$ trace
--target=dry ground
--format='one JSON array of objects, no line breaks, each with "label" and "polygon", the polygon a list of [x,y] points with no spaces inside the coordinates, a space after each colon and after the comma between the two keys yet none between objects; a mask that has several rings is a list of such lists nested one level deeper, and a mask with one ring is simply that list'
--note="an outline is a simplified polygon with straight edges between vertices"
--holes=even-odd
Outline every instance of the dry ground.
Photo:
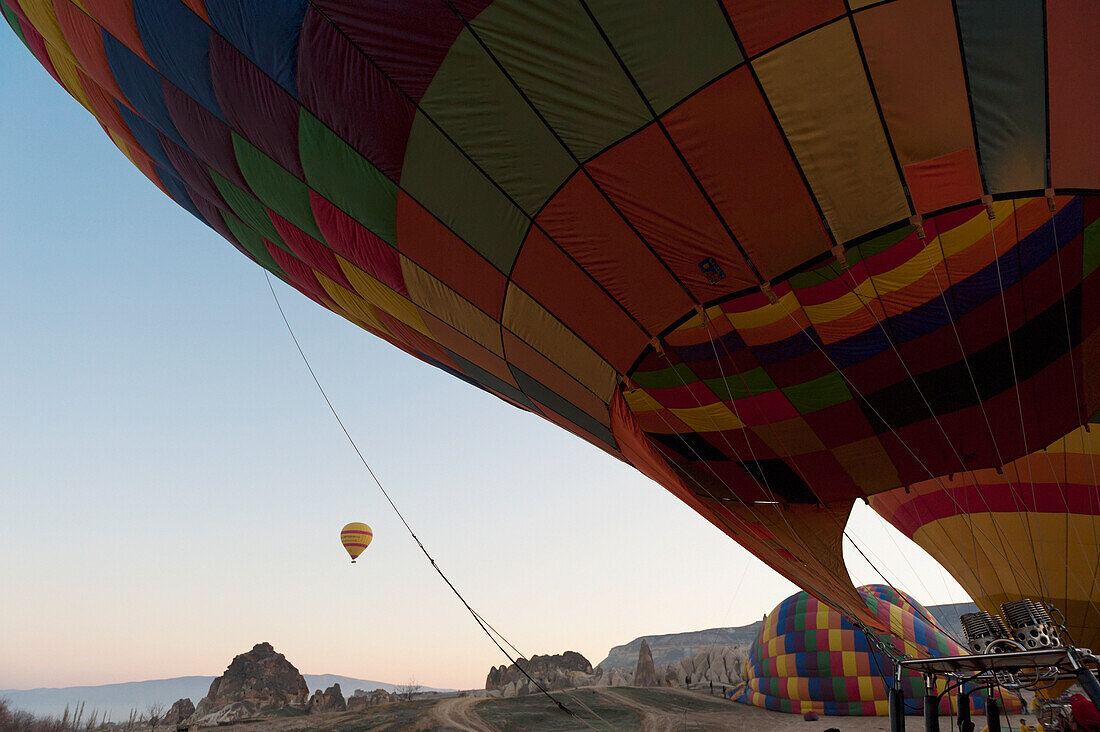
[{"label": "dry ground", "polygon": [[[333,732],[357,732],[365,730],[431,732],[439,730],[459,730],[475,732],[554,732],[569,730],[638,730],[646,732],[749,732],[798,730],[802,732],[822,732],[832,727],[844,732],[875,732],[889,730],[888,718],[825,717],[809,723],[800,716],[772,712],[735,703],[698,692],[673,689],[615,687],[592,687],[553,693],[564,703],[583,717],[581,722],[561,712],[540,695],[508,699],[462,697],[389,704],[374,708],[367,712],[323,714],[243,723],[216,728],[225,732],[303,732],[307,730],[323,730]],[[923,731],[923,719],[909,716],[907,728],[913,732]],[[952,729],[951,720],[942,720],[941,729]]]}]

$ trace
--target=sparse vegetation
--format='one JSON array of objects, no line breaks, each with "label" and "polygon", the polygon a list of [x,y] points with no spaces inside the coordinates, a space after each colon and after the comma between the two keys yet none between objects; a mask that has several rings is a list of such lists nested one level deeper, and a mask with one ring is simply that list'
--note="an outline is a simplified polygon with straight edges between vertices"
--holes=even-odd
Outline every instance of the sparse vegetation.
[{"label": "sparse vegetation", "polygon": [[0,732],[91,732],[108,728],[110,720],[93,710],[85,716],[85,707],[82,702],[71,711],[67,705],[61,717],[37,717],[27,712],[11,709],[9,702],[0,698]]},{"label": "sparse vegetation", "polygon": [[400,700],[406,702],[414,700],[417,694],[421,691],[422,687],[417,681],[415,677],[411,677],[405,684],[398,687],[395,691],[395,695]]}]

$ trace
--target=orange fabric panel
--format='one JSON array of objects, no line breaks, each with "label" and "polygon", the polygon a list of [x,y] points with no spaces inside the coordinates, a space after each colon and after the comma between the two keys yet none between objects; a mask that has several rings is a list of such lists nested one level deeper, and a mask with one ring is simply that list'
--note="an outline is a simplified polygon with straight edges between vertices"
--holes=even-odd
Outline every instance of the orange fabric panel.
[{"label": "orange fabric panel", "polygon": [[518,389],[518,387],[505,361],[498,356],[425,310],[417,308],[432,336],[440,345],[485,370]]},{"label": "orange fabric panel", "polygon": [[926,214],[946,207],[979,199],[983,193],[979,170],[972,149],[961,149],[932,159],[904,165],[903,170],[915,210],[919,213]]},{"label": "orange fabric panel", "polygon": [[838,22],[796,39],[752,62],[755,70],[837,241],[843,242],[910,217],[910,210],[875,105],[850,25]]},{"label": "orange fabric panel", "polygon": [[621,373],[625,373],[646,346],[650,339],[606,293],[602,290],[538,229],[531,228],[512,272],[512,280],[522,287],[545,308],[575,332],[603,358],[610,363]]},{"label": "orange fabric panel", "polygon": [[638,320],[650,334],[658,333],[693,307],[692,301],[654,255],[616,212],[583,172],[578,172],[547,204],[536,219],[540,226]]},{"label": "orange fabric panel", "polygon": [[105,55],[100,27],[86,14],[68,0],[55,0],[55,7],[58,23],[64,34],[74,56],[86,73],[111,96],[129,106],[118,86]]},{"label": "orange fabric panel", "polygon": [[[655,252],[687,287],[697,302],[706,302],[719,296],[759,284],[693,180],[658,127],[650,125],[600,155],[584,166]],[[713,257],[723,269],[726,278],[712,285],[699,267],[700,261]]]},{"label": "orange fabric panel", "polygon": [[211,23],[204,7],[203,0],[179,0],[188,7],[207,23]]},{"label": "orange fabric panel", "polygon": [[807,260],[829,249],[831,244],[808,191],[748,68],[742,66],[682,103],[664,118],[669,132],[753,262],[767,279],[772,279]]},{"label": "orange fabric panel", "polygon": [[610,426],[607,404],[580,383],[525,342],[506,329],[503,333],[505,354],[508,362],[544,385],[604,425]]},{"label": "orange fabric panel", "polygon": [[[974,139],[958,39],[950,0],[894,0],[855,15],[856,25],[875,89],[899,160],[903,166],[933,159],[958,150],[968,150],[973,160]],[[959,203],[968,199],[962,199],[943,204]]]},{"label": "orange fabric panel", "polygon": [[1096,132],[1100,125],[1100,54],[1096,54],[1096,44],[1100,34],[1100,15],[1093,0],[1060,0],[1047,3],[1047,42],[1051,170],[1052,182],[1056,187],[1079,188],[1100,188],[1100,138]]},{"label": "orange fabric panel", "polygon": [[376,310],[378,318],[395,337],[417,351],[449,367],[462,371],[452,359],[436,342],[381,310]]},{"label": "orange fabric panel", "polygon": [[404,192],[398,194],[396,216],[398,250],[419,266],[450,287],[498,321],[501,315],[507,283],[506,277]]},{"label": "orange fabric panel", "polygon": [[145,50],[138,31],[133,9],[132,0],[82,0],[83,5],[90,15],[105,29],[137,55],[151,65],[153,65]]},{"label": "orange fabric panel", "polygon": [[777,10],[775,0],[723,0],[723,4],[739,36],[746,53],[751,57],[772,47],[804,31],[841,15],[846,11],[843,0],[785,0],[781,9]]},{"label": "orange fabric panel", "polygon": [[123,137],[129,145],[136,146],[137,144],[114,103],[114,99],[94,80],[80,71],[81,83],[93,112],[100,121],[113,132]]}]

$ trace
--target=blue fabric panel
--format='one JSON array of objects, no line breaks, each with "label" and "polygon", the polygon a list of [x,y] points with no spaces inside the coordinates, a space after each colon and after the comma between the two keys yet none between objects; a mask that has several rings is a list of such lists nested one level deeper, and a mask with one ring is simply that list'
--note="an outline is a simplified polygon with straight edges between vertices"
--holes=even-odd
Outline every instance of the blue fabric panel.
[{"label": "blue fabric panel", "polygon": [[175,171],[170,161],[161,144],[158,131],[155,127],[121,103],[116,101],[116,106],[136,140],[144,151],[150,156],[159,167]]},{"label": "blue fabric panel", "polygon": [[172,122],[166,106],[160,74],[104,30],[102,33],[106,58],[120,89],[141,117],[182,147],[187,147]]},{"label": "blue fabric panel", "polygon": [[676,352],[684,362],[709,361],[715,359],[715,348],[719,356],[723,357],[745,347],[745,343],[738,332],[734,330],[713,342],[709,340],[705,343],[673,347]]},{"label": "blue fabric panel", "polygon": [[294,97],[298,98],[296,74],[297,68],[299,38],[307,0],[265,0],[262,11],[257,11],[254,0],[205,0],[205,8],[214,28],[232,44]]},{"label": "blue fabric panel", "polygon": [[151,60],[164,77],[218,117],[224,119],[214,94],[210,76],[209,47],[211,31],[208,25],[178,0],[134,0],[134,13],[141,40]]},{"label": "blue fabric panel", "polygon": [[199,219],[202,223],[206,224],[206,221],[200,213],[192,201],[190,194],[185,184],[172,172],[157,166],[157,173],[165,187],[174,201],[183,208]]},{"label": "blue fabric panel", "polygon": [[752,347],[752,351],[761,366],[787,360],[817,350],[820,345],[820,339],[814,331],[803,331],[775,343]]},{"label": "blue fabric panel", "polygon": [[880,353],[890,347],[890,342],[885,331],[878,325],[874,325],[863,332],[827,346],[827,350],[834,364],[840,369],[859,363]]}]

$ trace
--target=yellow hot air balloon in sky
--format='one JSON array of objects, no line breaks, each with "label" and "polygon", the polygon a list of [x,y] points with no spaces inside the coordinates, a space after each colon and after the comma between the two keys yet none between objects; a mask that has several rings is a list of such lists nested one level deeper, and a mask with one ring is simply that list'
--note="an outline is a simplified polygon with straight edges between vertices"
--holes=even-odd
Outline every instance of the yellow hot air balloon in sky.
[{"label": "yellow hot air balloon in sky", "polygon": [[359,522],[353,522],[345,525],[341,531],[341,543],[350,556],[353,564],[359,556],[360,556],[371,543],[373,536],[373,532],[369,525]]}]

